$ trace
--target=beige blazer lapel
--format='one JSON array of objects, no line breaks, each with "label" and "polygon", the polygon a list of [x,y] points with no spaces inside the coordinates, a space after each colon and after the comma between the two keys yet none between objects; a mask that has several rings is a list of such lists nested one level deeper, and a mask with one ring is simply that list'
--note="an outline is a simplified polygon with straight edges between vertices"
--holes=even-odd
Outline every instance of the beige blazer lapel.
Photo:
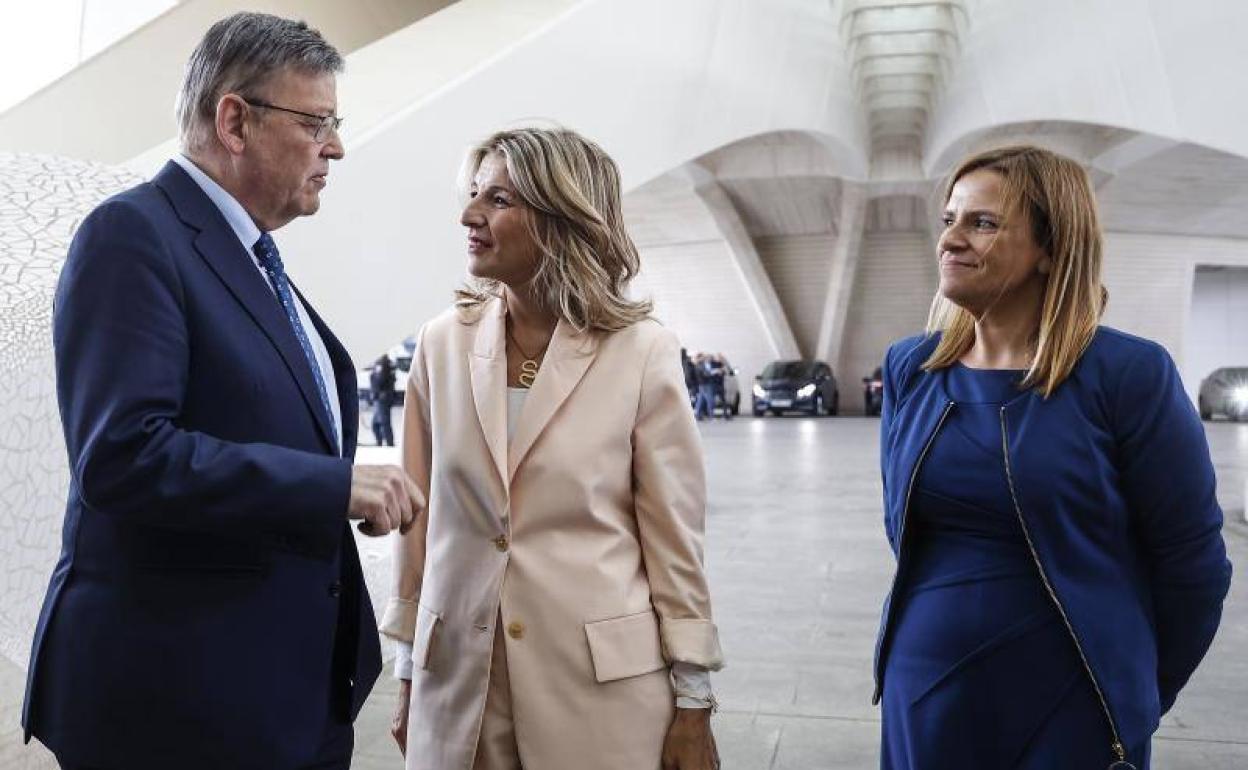
[{"label": "beige blazer lapel", "polygon": [[505,492],[509,487],[509,475],[507,471],[506,362],[505,331],[505,308],[502,300],[494,300],[483,311],[483,315],[478,323],[474,347],[470,357],[471,384],[476,412]]},{"label": "beige blazer lapel", "polygon": [[509,484],[528,452],[566,399],[581,380],[594,359],[598,342],[597,336],[591,333],[577,335],[569,324],[560,319],[555,329],[545,360],[527,397],[509,448]]}]

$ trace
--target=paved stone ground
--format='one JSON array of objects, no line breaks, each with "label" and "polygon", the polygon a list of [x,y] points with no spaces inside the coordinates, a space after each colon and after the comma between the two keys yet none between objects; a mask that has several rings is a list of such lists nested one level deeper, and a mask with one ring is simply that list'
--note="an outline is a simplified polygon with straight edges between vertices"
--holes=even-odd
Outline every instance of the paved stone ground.
[{"label": "paved stone ground", "polygon": [[[878,710],[870,706],[872,648],[881,600],[891,578],[892,560],[882,535],[875,421],[866,418],[741,420],[703,424],[711,492],[707,539],[708,563],[717,619],[730,665],[713,679],[724,709],[713,719],[725,770],[869,770],[878,766]],[[1244,589],[1248,565],[1248,525],[1244,524],[1244,486],[1248,471],[1248,424],[1211,423],[1208,432],[1220,482],[1220,497],[1228,519],[1226,537],[1237,572],[1221,630],[1211,652],[1153,741],[1156,770],[1230,770],[1248,767],[1248,731],[1242,727],[1248,708],[1248,602]],[[387,675],[369,700],[357,726],[356,770],[398,770],[403,766],[387,731],[397,688]],[[22,748],[12,729],[0,739],[0,767],[50,768],[46,753],[34,745]],[[14,708],[2,711],[15,725],[22,677],[18,671],[0,673],[0,688]],[[394,450],[363,450],[363,462],[388,462]]]},{"label": "paved stone ground", "polygon": [[[813,419],[793,418],[704,423],[711,495],[707,537],[708,569],[728,667],[713,678],[723,708],[713,721],[725,770],[856,770],[878,767],[879,711],[870,705],[872,649],[881,600],[891,578],[892,560],[882,535],[875,421],[862,418]],[[1248,767],[1248,732],[1242,726],[1248,710],[1248,601],[1243,589],[1248,562],[1248,527],[1243,522],[1243,488],[1248,465],[1248,425],[1212,423],[1208,427],[1228,519],[1227,540],[1238,570],[1221,631],[1210,654],[1153,741],[1157,770],[1210,770]],[[397,770],[402,764],[386,732],[396,689],[388,676],[368,703],[358,726],[356,770]]]}]

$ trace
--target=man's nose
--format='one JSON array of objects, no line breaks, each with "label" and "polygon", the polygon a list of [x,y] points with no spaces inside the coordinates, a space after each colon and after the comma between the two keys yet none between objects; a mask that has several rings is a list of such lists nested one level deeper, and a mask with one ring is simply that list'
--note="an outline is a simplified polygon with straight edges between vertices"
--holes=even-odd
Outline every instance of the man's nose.
[{"label": "man's nose", "polygon": [[329,159],[340,160],[345,157],[345,147],[337,130],[331,128],[329,137],[322,150],[322,154]]}]

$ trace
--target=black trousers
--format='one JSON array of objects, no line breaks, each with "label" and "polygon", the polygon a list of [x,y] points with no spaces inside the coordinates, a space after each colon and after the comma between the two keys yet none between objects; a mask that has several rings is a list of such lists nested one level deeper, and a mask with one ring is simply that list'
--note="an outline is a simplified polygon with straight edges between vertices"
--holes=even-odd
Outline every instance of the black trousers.
[{"label": "black trousers", "polygon": [[[334,724],[327,732],[315,758],[311,763],[291,770],[349,770],[354,746],[354,730],[350,724]],[[62,770],[127,770],[124,768],[110,768],[92,765],[77,764],[57,756],[57,760]]]},{"label": "black trousers", "polygon": [[391,420],[391,403],[387,400],[379,400],[375,406],[371,426],[377,446],[394,446],[394,441]]}]

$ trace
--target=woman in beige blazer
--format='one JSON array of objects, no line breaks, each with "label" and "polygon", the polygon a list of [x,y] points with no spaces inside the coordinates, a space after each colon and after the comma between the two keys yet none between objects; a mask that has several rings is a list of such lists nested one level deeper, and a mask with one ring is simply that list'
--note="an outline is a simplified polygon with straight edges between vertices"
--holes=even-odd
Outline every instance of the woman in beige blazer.
[{"label": "woman in beige blazer", "polygon": [[457,305],[426,325],[419,334],[408,385],[402,442],[403,463],[430,503],[410,532],[397,540],[396,588],[381,630],[400,642],[399,675],[403,681],[393,729],[410,770],[713,770],[719,763],[708,720],[714,701],[706,672],[723,666],[702,560],[705,490],[703,461],[674,335],[649,318],[651,304],[628,300],[624,289],[640,267],[636,250],[623,227],[617,166],[599,147],[568,130],[526,129],[497,133],[473,150],[466,165],[469,200],[461,218],[468,231],[470,287],[458,292]]}]

